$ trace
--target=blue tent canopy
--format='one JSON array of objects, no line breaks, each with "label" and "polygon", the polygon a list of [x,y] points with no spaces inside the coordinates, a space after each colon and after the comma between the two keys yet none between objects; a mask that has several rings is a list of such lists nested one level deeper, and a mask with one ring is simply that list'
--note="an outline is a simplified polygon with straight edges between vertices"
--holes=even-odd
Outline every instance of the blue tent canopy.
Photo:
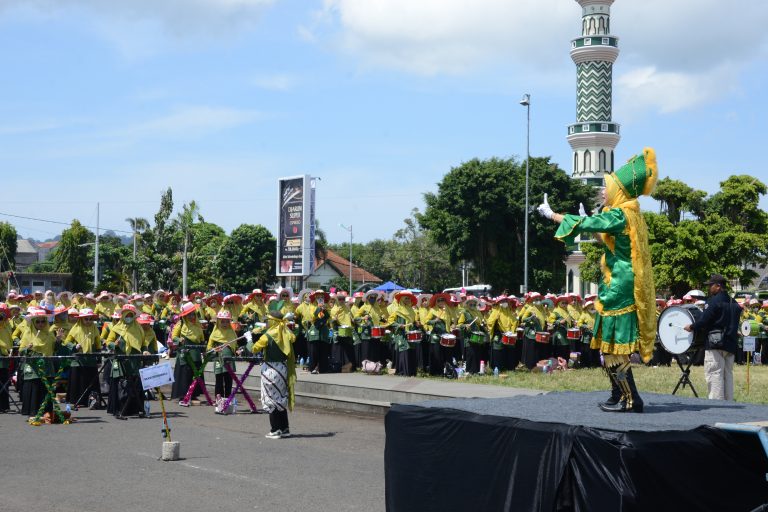
[{"label": "blue tent canopy", "polygon": [[402,290],[406,289],[390,281],[388,281],[377,287],[373,289],[379,291],[389,292],[398,290]]}]

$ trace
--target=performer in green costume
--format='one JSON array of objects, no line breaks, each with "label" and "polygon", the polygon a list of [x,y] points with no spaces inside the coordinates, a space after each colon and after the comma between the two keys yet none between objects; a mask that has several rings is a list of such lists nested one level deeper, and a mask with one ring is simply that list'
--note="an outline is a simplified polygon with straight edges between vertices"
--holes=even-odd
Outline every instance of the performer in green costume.
[{"label": "performer in green costume", "polygon": [[560,224],[555,237],[569,245],[574,243],[574,238],[581,233],[595,233],[606,248],[601,261],[603,276],[595,303],[596,312],[592,347],[600,349],[604,357],[605,367],[612,384],[612,398],[599,405],[604,411],[643,412],[643,403],[636,388],[629,361],[629,355],[638,350],[644,362],[648,362],[652,356],[656,333],[655,294],[647,227],[639,207],[638,196],[651,194],[658,179],[655,152],[650,148],[645,148],[642,154],[634,157],[614,173],[605,175],[605,206],[602,212],[593,216],[556,214],[550,207],[545,193],[544,201],[538,208],[539,214]]}]

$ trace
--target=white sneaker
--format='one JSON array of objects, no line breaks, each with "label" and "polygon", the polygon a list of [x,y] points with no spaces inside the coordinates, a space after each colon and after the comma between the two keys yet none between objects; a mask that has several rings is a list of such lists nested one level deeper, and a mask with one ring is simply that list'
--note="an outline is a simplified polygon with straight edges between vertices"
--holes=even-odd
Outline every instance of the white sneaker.
[{"label": "white sneaker", "polygon": [[277,431],[267,433],[264,438],[271,439],[279,439],[283,436],[281,430],[277,430]]}]

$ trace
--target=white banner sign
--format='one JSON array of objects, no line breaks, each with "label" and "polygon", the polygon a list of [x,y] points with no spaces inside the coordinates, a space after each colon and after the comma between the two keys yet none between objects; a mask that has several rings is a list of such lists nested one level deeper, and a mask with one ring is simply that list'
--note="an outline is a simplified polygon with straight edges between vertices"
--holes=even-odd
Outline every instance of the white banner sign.
[{"label": "white banner sign", "polygon": [[756,339],[755,337],[745,336],[743,339],[743,351],[746,352],[754,352],[756,347]]},{"label": "white banner sign", "polygon": [[174,382],[173,371],[170,364],[166,363],[147,367],[140,369],[140,376],[142,384],[144,390],[160,387],[167,384],[171,384]]}]

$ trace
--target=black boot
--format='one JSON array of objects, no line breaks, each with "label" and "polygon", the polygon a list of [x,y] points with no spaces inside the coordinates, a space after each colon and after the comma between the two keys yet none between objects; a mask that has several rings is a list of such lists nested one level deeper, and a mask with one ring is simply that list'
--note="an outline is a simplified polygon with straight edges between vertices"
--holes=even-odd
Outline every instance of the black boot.
[{"label": "black boot", "polygon": [[631,394],[631,404],[627,404],[628,410],[632,412],[642,413],[644,405],[642,398],[640,396],[635,383],[631,367],[629,367],[626,373],[627,377],[627,382],[629,386]]},{"label": "black boot", "polygon": [[604,369],[611,383],[611,396],[605,401],[598,404],[601,408],[604,406],[614,406],[620,402],[622,395],[621,389],[619,385],[614,376],[618,365],[617,366],[611,367],[604,366]]},{"label": "black boot", "polygon": [[601,410],[608,412],[636,412],[641,413],[643,410],[643,402],[637,390],[629,362],[628,362],[617,367],[614,376],[621,390],[621,399],[616,405],[600,405]]}]

